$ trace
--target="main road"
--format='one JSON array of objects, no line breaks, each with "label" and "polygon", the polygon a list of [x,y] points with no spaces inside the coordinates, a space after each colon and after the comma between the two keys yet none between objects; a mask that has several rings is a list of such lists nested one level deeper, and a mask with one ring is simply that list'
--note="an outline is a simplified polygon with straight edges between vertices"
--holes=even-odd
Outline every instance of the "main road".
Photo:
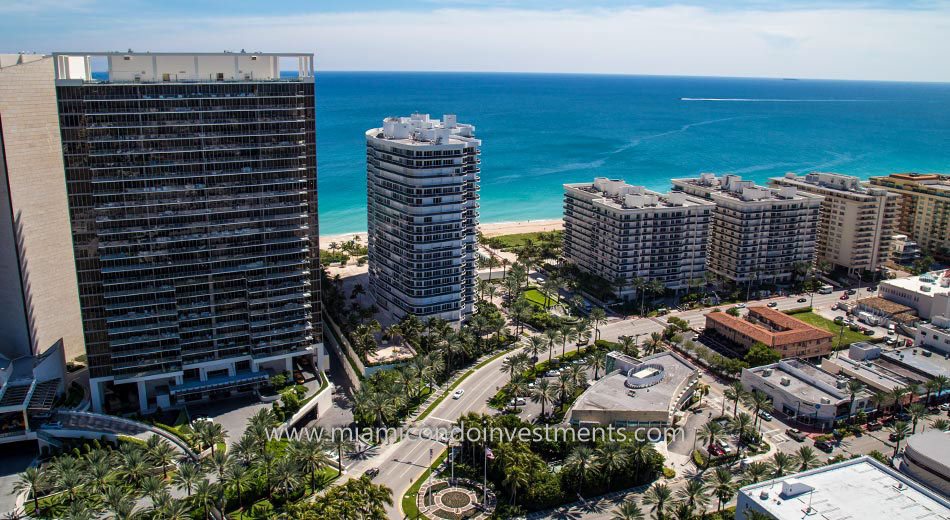
[{"label": "main road", "polygon": [[[420,477],[445,447],[444,443],[434,439],[412,436],[393,440],[377,447],[369,455],[350,464],[347,469],[347,476],[354,479],[372,467],[379,468],[379,474],[374,478],[374,482],[388,486],[393,492],[394,506],[387,508],[389,518],[403,518],[404,514],[401,508],[401,499],[414,481]],[[467,377],[458,387],[466,391],[458,400],[448,396],[422,421],[407,428],[419,431],[429,428],[450,430],[452,426],[461,416],[470,412],[483,413],[495,413],[486,403],[509,379],[508,374],[500,369],[505,359],[522,350],[518,348],[510,353],[493,360]],[[601,338],[612,340],[624,335],[646,335],[663,330],[667,317],[674,316],[687,320],[693,328],[704,327],[704,315],[713,309],[707,308],[672,313],[664,318],[611,319],[600,327]],[[760,300],[749,304],[765,304],[775,300],[780,311],[809,305],[811,300],[807,303],[796,302],[801,295]],[[827,295],[814,294],[814,307],[830,306],[838,300],[842,292],[838,291]],[[568,351],[575,350],[577,346],[569,345]],[[720,309],[726,309],[731,305],[722,305]]]}]

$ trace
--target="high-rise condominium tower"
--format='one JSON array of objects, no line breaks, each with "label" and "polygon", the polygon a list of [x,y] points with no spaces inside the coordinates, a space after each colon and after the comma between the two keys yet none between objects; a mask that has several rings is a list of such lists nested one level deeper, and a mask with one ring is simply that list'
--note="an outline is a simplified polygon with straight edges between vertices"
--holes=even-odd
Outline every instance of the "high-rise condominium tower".
[{"label": "high-rise condominium tower", "polygon": [[950,175],[940,174],[899,173],[880,177],[873,177],[869,180],[872,185],[884,188],[900,197],[899,209],[896,227],[919,244],[924,253],[945,261],[950,260]]},{"label": "high-rise condominium tower", "polygon": [[708,232],[714,203],[679,192],[660,194],[624,182],[600,177],[589,183],[566,184],[564,203],[564,258],[586,272],[598,275],[612,285],[619,296],[626,297],[636,290],[635,280],[661,282],[665,288],[676,290],[688,289],[691,283],[700,285],[704,278]]},{"label": "high-rise condominium tower", "polygon": [[899,196],[879,187],[869,186],[856,177],[833,173],[822,173],[816,172],[801,176],[791,173],[770,180],[770,184],[777,187],[788,186],[804,192],[823,196],[818,227],[817,258],[847,270],[851,274],[878,270],[891,255],[891,242],[894,235]]},{"label": "high-rise condominium tower", "polygon": [[378,305],[398,318],[412,314],[424,319],[438,317],[454,322],[464,320],[473,313],[476,279],[475,255],[478,214],[478,193],[480,140],[474,138],[474,126],[457,123],[455,115],[445,115],[442,121],[430,119],[428,114],[414,114],[410,117],[386,118],[382,127],[367,130],[367,173],[369,272],[370,290]]},{"label": "high-rise condominium tower", "polygon": [[[184,401],[221,397],[252,389],[272,373],[291,370],[296,362],[324,364],[321,332],[316,181],[314,92],[312,55],[247,53],[180,54],[130,53],[54,54],[66,182],[94,407],[153,409]],[[281,61],[298,69],[295,77],[281,77]],[[102,76],[90,72],[99,59],[108,65]]]},{"label": "high-rise condominium tower", "polygon": [[735,283],[744,283],[749,287],[764,283],[788,283],[803,277],[815,258],[816,236],[821,196],[797,191],[794,187],[771,189],[755,185],[752,181],[744,181],[736,175],[724,175],[720,177],[706,173],[695,179],[673,179],[674,188],[688,194],[708,199],[716,204],[710,229],[707,270]]}]

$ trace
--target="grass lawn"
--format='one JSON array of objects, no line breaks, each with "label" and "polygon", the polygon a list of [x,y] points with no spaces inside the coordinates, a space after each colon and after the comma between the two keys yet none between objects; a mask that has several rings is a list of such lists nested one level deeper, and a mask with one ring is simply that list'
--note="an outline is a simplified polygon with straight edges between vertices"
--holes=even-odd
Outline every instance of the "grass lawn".
[{"label": "grass lawn", "polygon": [[444,449],[434,460],[432,466],[423,473],[412,485],[406,492],[402,498],[402,509],[406,519],[415,519],[421,517],[416,502],[416,497],[422,484],[425,483],[433,469],[438,467],[445,459],[448,451]]},{"label": "grass lawn", "polygon": [[[833,345],[838,346],[838,335],[841,327],[834,322],[810,311],[789,314],[795,318],[834,334]],[[876,339],[872,336],[866,336],[860,332],[852,331],[845,325],[843,334],[841,337],[841,346],[846,347],[856,342],[867,341],[873,341]]]},{"label": "grass lawn", "polygon": [[557,302],[556,298],[548,297],[546,302],[545,293],[535,288],[531,288],[524,292],[523,295],[526,300],[544,309],[550,308],[556,305]]},{"label": "grass lawn", "polygon": [[528,233],[511,234],[492,237],[491,240],[496,241],[501,244],[501,249],[508,250],[519,248],[523,246],[528,239],[536,243],[540,242],[540,238],[541,232],[532,232]]}]

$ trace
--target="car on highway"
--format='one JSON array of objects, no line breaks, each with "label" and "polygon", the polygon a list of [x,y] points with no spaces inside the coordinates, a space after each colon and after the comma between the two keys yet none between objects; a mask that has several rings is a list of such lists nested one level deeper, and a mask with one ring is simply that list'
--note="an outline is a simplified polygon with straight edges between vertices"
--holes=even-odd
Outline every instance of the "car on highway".
[{"label": "car on highway", "polygon": [[834,449],[834,442],[827,440],[815,441],[814,445],[816,448],[827,453],[831,453]]},{"label": "car on highway", "polygon": [[771,421],[773,418],[772,414],[764,410],[759,410],[758,414],[761,419],[765,421]]},{"label": "car on highway", "polygon": [[369,469],[365,472],[365,475],[372,479],[379,475],[379,469],[378,467],[374,467]]},{"label": "car on highway", "polygon": [[771,308],[777,307],[777,302],[773,302],[775,301],[767,303],[769,304],[766,305]]},{"label": "car on highway", "polygon": [[799,442],[804,442],[807,438],[807,434],[796,428],[790,428],[785,430],[786,435],[791,438]]},{"label": "car on highway", "polygon": [[808,300],[805,298],[799,298],[798,300],[797,298],[797,303],[806,303]]},{"label": "car on highway", "polygon": [[458,389],[453,393],[452,398],[455,399],[460,399],[464,394],[464,389]]}]

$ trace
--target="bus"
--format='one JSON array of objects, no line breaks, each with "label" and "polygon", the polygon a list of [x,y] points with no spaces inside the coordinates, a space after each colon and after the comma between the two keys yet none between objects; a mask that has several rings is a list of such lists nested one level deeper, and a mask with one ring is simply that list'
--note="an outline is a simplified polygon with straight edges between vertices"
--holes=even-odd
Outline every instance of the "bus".
[{"label": "bus", "polygon": [[830,285],[823,285],[818,289],[819,294],[831,294],[833,291],[833,287]]}]

